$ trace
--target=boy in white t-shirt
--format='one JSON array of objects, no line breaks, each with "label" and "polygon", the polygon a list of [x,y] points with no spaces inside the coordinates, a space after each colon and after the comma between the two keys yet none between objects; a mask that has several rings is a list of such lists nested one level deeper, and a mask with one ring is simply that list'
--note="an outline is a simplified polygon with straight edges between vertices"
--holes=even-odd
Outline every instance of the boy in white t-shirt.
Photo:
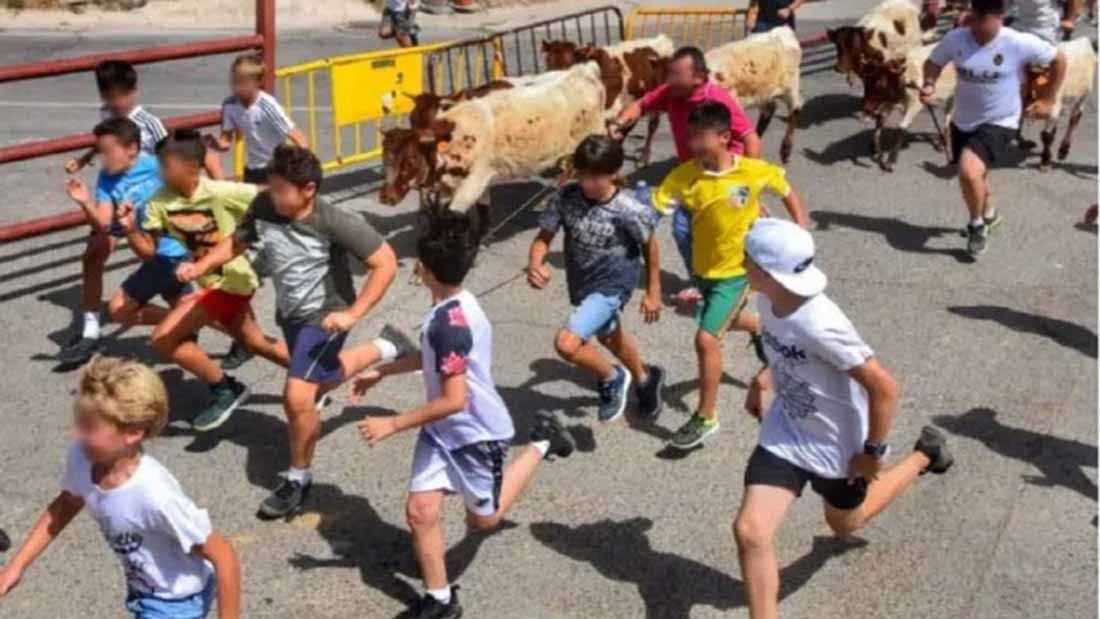
[{"label": "boy in white t-shirt", "polygon": [[95,357],[83,370],[77,392],[74,427],[76,441],[69,447],[61,494],[48,506],[20,550],[0,572],[0,596],[8,594],[19,582],[24,572],[85,506],[96,521],[109,546],[120,559],[127,585],[126,608],[138,619],[195,619],[207,616],[216,591],[219,618],[226,619],[240,617],[240,573],[237,558],[228,540],[212,531],[209,516],[188,498],[173,475],[152,457],[143,453],[142,445],[166,425],[168,405],[166,390],[159,376],[143,363]]},{"label": "boy in white t-shirt", "polygon": [[[807,483],[824,499],[824,521],[839,535],[847,535],[862,527],[897,498],[923,472],[943,473],[953,464],[943,433],[929,426],[923,428],[914,451],[893,467],[882,467],[888,451],[886,442],[897,406],[898,392],[896,383],[839,308],[823,293],[827,278],[814,264],[814,242],[809,232],[783,219],[758,219],[746,236],[745,263],[750,287],[759,292],[758,306],[767,364],[752,381],[745,405],[748,412],[762,421],[759,443],[749,460],[744,479],[746,490],[733,527],[752,619],[778,618],[779,575],[773,540],[787,512]],[[764,395],[773,389],[776,394],[764,415]]]},{"label": "boy in white t-shirt", "polygon": [[495,387],[491,374],[492,326],[474,296],[461,285],[476,256],[479,241],[467,221],[450,218],[435,221],[418,243],[417,273],[432,294],[433,306],[422,325],[420,354],[408,356],[359,375],[353,386],[353,402],[385,376],[422,370],[429,398],[428,404],[395,416],[369,418],[359,424],[360,434],[371,446],[403,430],[421,428],[414,454],[407,506],[408,523],[426,591],[414,614],[419,619],[455,619],[463,612],[446,573],[441,511],[444,494],[461,494],[467,509],[467,525],[480,530],[495,528],[531,481],[545,456],[569,457],[575,447],[572,438],[551,414],[536,413],[530,443],[505,467],[505,455],[514,432],[511,416]]},{"label": "boy in white t-shirt", "polygon": [[383,39],[394,38],[400,47],[411,47],[419,44],[419,36],[420,28],[417,22],[417,13],[419,9],[419,0],[385,0],[382,18],[379,27],[379,37]]}]

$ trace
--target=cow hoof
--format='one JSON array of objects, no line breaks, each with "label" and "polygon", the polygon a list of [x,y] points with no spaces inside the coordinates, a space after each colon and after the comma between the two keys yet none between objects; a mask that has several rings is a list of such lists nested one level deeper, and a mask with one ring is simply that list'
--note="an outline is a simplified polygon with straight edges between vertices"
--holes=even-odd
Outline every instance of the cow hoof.
[{"label": "cow hoof", "polygon": [[1039,171],[1043,173],[1049,172],[1051,169],[1051,164],[1049,163],[1041,163],[1038,168]]},{"label": "cow hoof", "polygon": [[791,155],[792,149],[791,145],[787,144],[782,144],[780,151],[780,156],[781,162],[785,164],[788,162]]},{"label": "cow hoof", "polygon": [[1064,161],[1068,156],[1070,148],[1068,144],[1063,144],[1059,149],[1057,156],[1059,161]]},{"label": "cow hoof", "polygon": [[1017,141],[1018,148],[1025,150],[1032,150],[1037,147],[1037,143],[1033,140],[1021,139]]}]

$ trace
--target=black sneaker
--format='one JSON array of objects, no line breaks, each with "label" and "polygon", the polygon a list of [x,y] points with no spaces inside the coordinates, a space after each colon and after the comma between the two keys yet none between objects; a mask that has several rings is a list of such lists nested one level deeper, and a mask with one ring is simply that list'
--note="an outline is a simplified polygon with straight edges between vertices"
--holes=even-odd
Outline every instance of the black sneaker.
[{"label": "black sneaker", "polygon": [[552,456],[565,458],[572,454],[576,447],[574,439],[555,416],[550,413],[540,411],[535,414],[533,427],[530,437],[530,442],[549,441],[550,446],[546,456]]},{"label": "black sneaker", "polygon": [[971,257],[977,257],[985,253],[987,248],[988,230],[985,225],[971,225],[967,225],[967,236],[968,240],[967,247],[967,251]]},{"label": "black sneaker", "polygon": [[599,382],[598,387],[599,398],[598,419],[605,423],[618,419],[623,413],[626,407],[631,383],[631,376],[622,366],[616,365],[614,369],[615,374],[611,379]]},{"label": "black sneaker", "polygon": [[58,360],[62,363],[68,365],[82,365],[88,362],[100,349],[100,342],[99,338],[80,337],[79,339],[62,349],[58,356]]},{"label": "black sneaker", "polygon": [[225,423],[236,409],[250,396],[250,389],[229,376],[223,385],[212,387],[209,405],[192,420],[192,426],[196,431],[205,432],[213,430]]},{"label": "black sneaker", "polygon": [[416,609],[415,619],[459,619],[463,615],[463,610],[458,600],[457,590],[458,586],[451,586],[451,599],[447,604],[443,604],[429,594],[425,593],[423,597],[418,601]]},{"label": "black sneaker", "polygon": [[411,340],[407,334],[390,324],[385,324],[380,332],[378,337],[392,343],[397,349],[397,353],[395,358],[399,359],[407,355],[418,348],[417,344]]},{"label": "black sneaker", "polygon": [[281,473],[282,481],[274,491],[259,504],[258,515],[264,519],[275,519],[288,517],[300,511],[307,497],[312,486],[312,481],[303,483],[298,481],[289,479],[285,473]]},{"label": "black sneaker", "polygon": [[10,549],[11,545],[11,541],[8,535],[2,530],[0,530],[0,553],[6,552]]},{"label": "black sneaker", "polygon": [[645,384],[638,384],[635,388],[638,404],[637,415],[646,420],[655,420],[660,414],[663,408],[662,393],[665,380],[665,372],[661,367],[654,365],[647,366],[648,379]]},{"label": "black sneaker", "polygon": [[221,363],[221,367],[226,370],[234,370],[239,368],[252,359],[255,355],[246,347],[235,341],[234,341],[229,350],[222,359]]},{"label": "black sneaker", "polygon": [[924,426],[913,449],[926,455],[931,461],[929,465],[921,474],[931,472],[937,474],[942,474],[948,471],[954,463],[954,458],[947,449],[946,442],[946,435],[938,429],[931,426]]}]

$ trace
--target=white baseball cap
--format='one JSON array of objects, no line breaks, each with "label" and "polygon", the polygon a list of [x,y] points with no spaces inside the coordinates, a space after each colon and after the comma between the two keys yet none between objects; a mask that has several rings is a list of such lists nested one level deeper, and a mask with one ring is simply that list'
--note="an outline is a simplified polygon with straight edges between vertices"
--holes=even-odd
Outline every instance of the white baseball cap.
[{"label": "white baseball cap", "polygon": [[811,234],[796,223],[774,218],[758,218],[746,235],[745,250],[748,257],[759,267],[792,293],[805,297],[812,297],[824,291],[828,277],[813,263],[815,255],[815,245]]}]

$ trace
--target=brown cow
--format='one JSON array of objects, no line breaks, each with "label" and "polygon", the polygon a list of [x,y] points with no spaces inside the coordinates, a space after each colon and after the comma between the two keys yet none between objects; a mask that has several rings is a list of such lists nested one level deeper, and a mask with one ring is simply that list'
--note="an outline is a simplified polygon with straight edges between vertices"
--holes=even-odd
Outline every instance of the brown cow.
[{"label": "brown cow", "polygon": [[580,61],[577,52],[579,46],[577,43],[570,41],[556,41],[544,40],[541,47],[544,57],[547,69],[551,71],[568,69]]},{"label": "brown cow", "polygon": [[417,94],[403,93],[408,97],[412,99],[414,103],[413,109],[409,114],[410,125],[413,129],[430,127],[431,123],[440,113],[449,109],[459,102],[483,97],[494,91],[513,88],[514,84],[510,81],[496,80],[486,84],[466,89],[447,95],[439,95],[428,92]]}]

